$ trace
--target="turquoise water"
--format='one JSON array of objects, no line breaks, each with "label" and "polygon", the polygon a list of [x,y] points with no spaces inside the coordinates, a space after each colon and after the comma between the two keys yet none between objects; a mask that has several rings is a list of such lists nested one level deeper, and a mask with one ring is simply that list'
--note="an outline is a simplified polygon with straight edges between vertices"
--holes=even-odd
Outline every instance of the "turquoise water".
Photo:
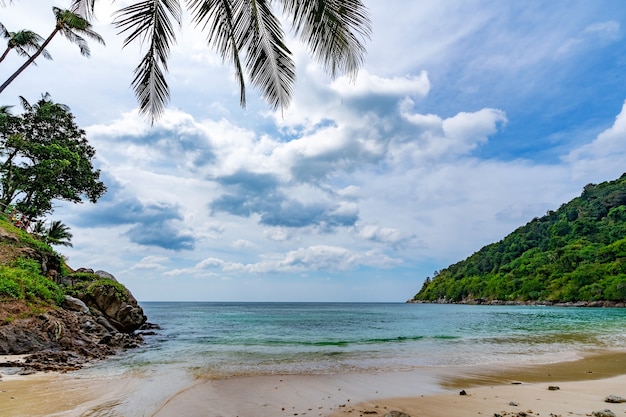
[{"label": "turquoise water", "polygon": [[533,363],[569,360],[589,351],[626,348],[626,309],[598,309],[514,306],[483,306],[386,303],[173,303],[141,302],[150,322],[159,324],[162,328],[156,336],[146,336],[146,345],[107,362],[104,366],[120,369],[146,369],[165,366],[209,377],[268,374],[324,374],[342,372],[367,372],[408,370],[422,367],[509,363]]}]

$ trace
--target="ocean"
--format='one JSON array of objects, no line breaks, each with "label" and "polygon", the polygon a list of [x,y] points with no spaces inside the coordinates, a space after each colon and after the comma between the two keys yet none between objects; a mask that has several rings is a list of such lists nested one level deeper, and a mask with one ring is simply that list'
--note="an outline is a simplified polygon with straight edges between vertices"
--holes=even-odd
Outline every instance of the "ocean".
[{"label": "ocean", "polygon": [[411,370],[428,367],[537,363],[546,363],[575,359],[586,353],[626,348],[626,309],[528,306],[483,306],[393,303],[283,303],[143,302],[142,306],[150,322],[161,326],[156,335],[145,337],[147,343],[143,347],[129,351],[97,366],[96,371],[120,372],[129,371],[145,372],[157,367],[209,378],[225,378],[236,376],[285,374],[330,374],[350,372],[379,372]]}]

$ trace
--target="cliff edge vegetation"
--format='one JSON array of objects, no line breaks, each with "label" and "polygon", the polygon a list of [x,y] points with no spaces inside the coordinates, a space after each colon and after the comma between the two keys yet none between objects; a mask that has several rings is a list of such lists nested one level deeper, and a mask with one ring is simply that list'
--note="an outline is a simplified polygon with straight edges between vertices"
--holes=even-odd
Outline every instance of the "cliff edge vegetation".
[{"label": "cliff edge vegetation", "polygon": [[535,218],[500,241],[486,246],[466,259],[435,273],[434,277],[427,277],[421,289],[411,301],[440,302],[544,302],[552,303],[593,302],[605,301],[615,303],[626,303],[626,173],[617,180],[585,186],[580,196],[539,218]]}]

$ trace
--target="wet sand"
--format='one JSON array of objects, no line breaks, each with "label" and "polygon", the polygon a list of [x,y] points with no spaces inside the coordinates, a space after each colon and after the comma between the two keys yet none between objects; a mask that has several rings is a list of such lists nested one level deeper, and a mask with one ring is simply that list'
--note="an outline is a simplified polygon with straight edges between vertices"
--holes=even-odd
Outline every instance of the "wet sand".
[{"label": "wet sand", "polygon": [[[214,379],[194,378],[187,372],[154,372],[110,378],[85,377],[79,373],[56,375],[52,374],[17,377],[3,377],[0,381],[0,417],[78,416],[83,417],[109,416],[140,417],[237,417],[315,416],[328,417],[378,415],[382,417],[391,410],[402,411],[414,417],[515,415],[522,412],[528,415],[590,415],[595,410],[610,409],[617,415],[626,416],[626,403],[610,404],[603,402],[607,395],[626,396],[626,352],[610,352],[591,356],[578,361],[554,364],[510,367],[426,368],[408,371],[363,374],[260,376]],[[558,386],[559,390],[549,390],[549,386]],[[463,389],[468,395],[459,395]]]}]

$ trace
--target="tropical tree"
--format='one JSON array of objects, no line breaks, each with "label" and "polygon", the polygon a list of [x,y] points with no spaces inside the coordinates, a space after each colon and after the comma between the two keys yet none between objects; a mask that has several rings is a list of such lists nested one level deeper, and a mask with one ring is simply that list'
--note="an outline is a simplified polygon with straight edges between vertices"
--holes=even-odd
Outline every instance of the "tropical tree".
[{"label": "tropical tree", "polygon": [[50,245],[55,245],[66,246],[73,247],[71,240],[73,236],[70,232],[70,228],[59,220],[56,220],[51,223],[50,227],[45,230],[43,237],[45,242]]},{"label": "tropical tree", "polygon": [[[10,32],[0,23],[0,36],[1,36],[8,40],[6,49],[0,57],[0,63],[4,60],[11,50],[15,50],[20,56],[32,57],[29,53],[31,51],[38,51],[41,47],[41,42],[44,40],[41,36],[34,32],[29,30],[22,30],[18,32]],[[43,49],[41,53],[46,59],[52,59],[51,55],[49,54],[47,50]]]},{"label": "tropical tree", "polygon": [[[354,77],[362,64],[365,51],[364,42],[370,35],[370,20],[366,9],[361,0],[187,0],[186,5],[194,24],[207,32],[207,44],[217,51],[225,62],[232,64],[240,90],[240,103],[243,108],[246,104],[246,76],[274,110],[284,108],[289,104],[293,92],[296,75],[292,54],[286,44],[280,16],[284,16],[291,25],[293,31],[308,47],[312,56],[320,62],[332,77],[345,73]],[[170,96],[169,89],[165,76],[171,46],[176,40],[174,27],[182,25],[182,8],[179,0],[137,0],[132,4],[119,10],[114,23],[126,36],[124,46],[139,40],[146,48],[146,52],[135,70],[132,85],[139,104],[140,112],[149,117],[152,122],[162,114]],[[72,10],[89,19],[93,16],[95,0],[73,0]]]},{"label": "tropical tree", "polygon": [[54,7],[52,8],[56,21],[55,28],[33,55],[4,82],[0,87],[0,93],[16,78],[40,55],[44,53],[46,47],[59,32],[70,41],[78,46],[83,56],[90,56],[90,50],[86,40],[81,35],[86,36],[104,45],[104,41],[100,35],[92,30],[92,26],[90,22],[78,14],[71,11]]},{"label": "tropical tree", "polygon": [[6,113],[0,113],[0,206],[5,207],[14,204],[18,211],[29,218],[35,218],[52,211],[54,200],[63,200],[79,203],[86,199],[94,203],[105,193],[106,187],[99,179],[100,171],[93,168],[92,162],[96,150],[87,143],[84,130],[78,128],[74,121],[74,117],[67,106],[53,102],[48,95],[44,95],[34,106],[21,97],[22,103],[25,110],[24,114],[17,116]]}]

